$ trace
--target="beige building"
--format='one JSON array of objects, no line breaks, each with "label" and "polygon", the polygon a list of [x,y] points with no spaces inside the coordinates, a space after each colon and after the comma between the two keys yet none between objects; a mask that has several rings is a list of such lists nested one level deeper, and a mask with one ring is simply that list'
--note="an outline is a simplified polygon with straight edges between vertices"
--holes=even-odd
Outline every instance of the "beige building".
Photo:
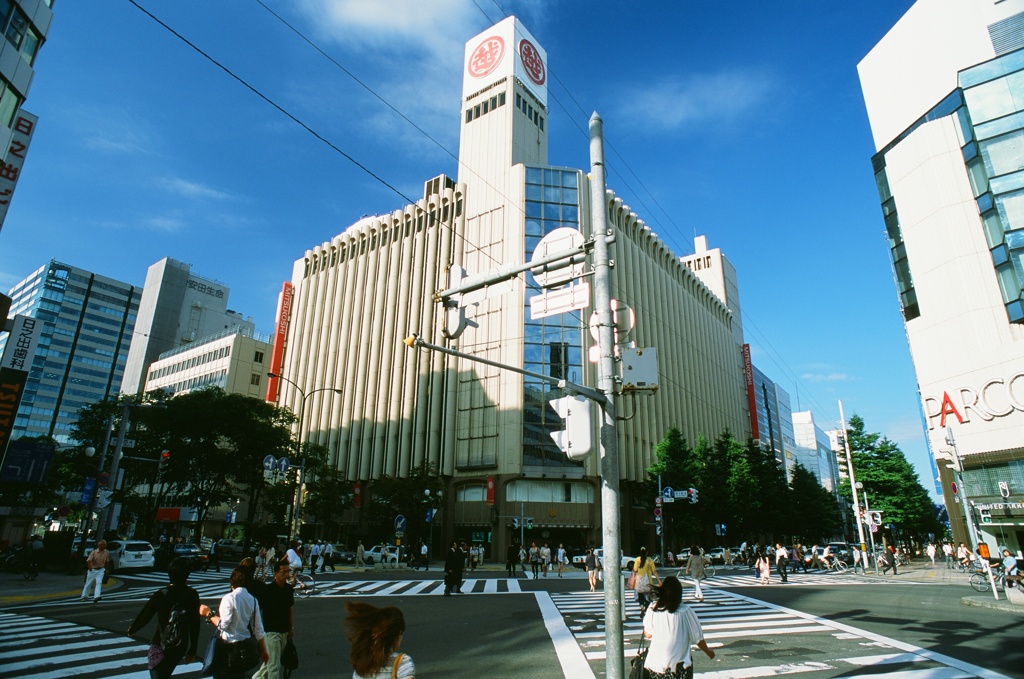
[{"label": "beige building", "polygon": [[[547,382],[470,360],[403,346],[402,338],[414,333],[430,342],[507,365],[592,386],[596,384],[595,366],[588,361],[590,307],[535,319],[529,299],[541,291],[530,273],[463,299],[470,326],[451,343],[442,333],[446,311],[431,295],[448,287],[448,267],[459,264],[472,276],[529,259],[541,238],[556,228],[571,227],[590,237],[590,182],[584,170],[547,165],[547,55],[517,19],[510,17],[470,40],[466,45],[458,180],[443,175],[426,182],[423,199],[390,214],[365,218],[297,260],[282,300],[278,340],[282,357],[270,365],[286,379],[272,384],[269,397],[303,415],[303,438],[326,445],[335,464],[371,498],[374,478],[405,474],[423,464],[433,465],[449,486],[434,537],[485,543],[488,554],[500,554],[521,532],[512,528],[512,516],[533,517],[524,539],[579,546],[600,541],[599,466],[596,454],[582,462],[569,461],[549,435],[564,425],[547,402],[564,394]],[[610,190],[606,198],[609,228],[615,233],[612,297],[634,309],[637,321],[628,341],[658,350],[660,389],[653,395],[621,400],[619,429],[620,474],[624,482],[644,481],[656,447],[670,426],[678,426],[690,440],[729,431],[742,440],[750,435],[742,362],[730,309]],[[623,548],[654,541],[648,512],[623,510]],[[645,499],[632,497],[626,482],[622,506],[631,507]]]},{"label": "beige building", "polygon": [[180,394],[210,386],[218,387],[229,393],[237,393],[261,399],[265,391],[266,367],[270,354],[269,338],[250,331],[226,331],[204,338],[199,338],[191,344],[162,353],[150,366],[144,389],[146,393],[162,388],[174,394]]}]

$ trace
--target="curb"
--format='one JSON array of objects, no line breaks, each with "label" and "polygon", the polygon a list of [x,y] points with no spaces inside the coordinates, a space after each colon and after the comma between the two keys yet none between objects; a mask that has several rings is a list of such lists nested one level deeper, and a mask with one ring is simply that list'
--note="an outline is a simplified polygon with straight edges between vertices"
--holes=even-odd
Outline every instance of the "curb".
[{"label": "curb", "polygon": [[961,598],[961,604],[963,605],[1024,614],[1024,606],[1011,603],[1003,599],[997,601],[990,596],[970,596]]},{"label": "curb", "polygon": [[[23,594],[17,594],[0,596],[0,606],[14,605],[31,601],[41,601],[72,597],[78,598],[81,593],[81,587],[76,588],[56,591],[41,591],[27,592]],[[124,586],[124,582],[114,577],[110,577],[108,584],[103,586],[103,592],[112,592]],[[35,581],[25,581],[29,585]]]}]

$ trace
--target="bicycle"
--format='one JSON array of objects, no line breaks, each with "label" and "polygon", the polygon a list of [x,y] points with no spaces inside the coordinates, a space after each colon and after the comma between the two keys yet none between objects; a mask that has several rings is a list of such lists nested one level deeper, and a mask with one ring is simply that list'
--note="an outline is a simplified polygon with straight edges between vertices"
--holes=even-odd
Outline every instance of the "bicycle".
[{"label": "bicycle", "polygon": [[847,573],[849,569],[846,563],[836,557],[834,557],[827,560],[826,565],[826,571],[834,571],[840,573]]},{"label": "bicycle", "polygon": [[316,582],[314,577],[310,574],[292,571],[288,581],[293,585],[295,594],[300,597],[305,598],[316,593]]},{"label": "bicycle", "polygon": [[967,563],[960,561],[958,562],[956,568],[959,573],[985,573],[985,566],[982,561],[977,559]]},{"label": "bicycle", "polygon": [[715,577],[717,572],[716,567],[710,563],[705,564],[705,573],[706,577],[711,578]]},{"label": "bicycle", "polygon": [[[976,591],[983,592],[987,591],[991,589],[991,584],[989,580],[988,573],[984,572],[975,572],[970,575],[969,580],[970,584]],[[1006,583],[1006,576],[1004,570],[1000,567],[992,568],[992,574],[997,586],[1005,589]]]},{"label": "bicycle", "polygon": [[905,566],[909,565],[909,559],[906,554],[901,552],[896,555],[895,559],[897,566]]},{"label": "bicycle", "polygon": [[27,558],[22,567],[22,574],[25,579],[31,581],[37,580],[38,572],[38,565],[35,559]]}]

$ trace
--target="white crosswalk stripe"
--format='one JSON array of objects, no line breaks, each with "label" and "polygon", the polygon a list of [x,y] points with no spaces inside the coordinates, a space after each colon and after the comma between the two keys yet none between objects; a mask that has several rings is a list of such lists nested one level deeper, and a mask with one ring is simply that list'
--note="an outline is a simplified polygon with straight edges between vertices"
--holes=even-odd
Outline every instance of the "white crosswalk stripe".
[{"label": "white crosswalk stripe", "polygon": [[[804,657],[803,661],[780,664],[758,665],[748,657],[739,668],[712,670],[720,665],[707,665],[702,653],[696,652],[695,660],[702,665],[698,671],[702,679],[752,679],[790,674],[819,672],[819,676],[834,676],[837,669],[842,676],[869,676],[875,679],[952,679],[985,676],[1002,676],[945,656],[839,623],[764,602],[722,589],[705,589],[704,602],[685,601],[696,612],[709,646],[724,651],[730,651],[730,644],[739,641],[746,646],[762,637],[778,645],[788,635],[798,636]],[[549,595],[597,675],[603,668],[605,660],[604,597],[602,592],[582,591]],[[627,659],[636,656],[643,630],[639,607],[631,593],[627,592],[623,633]],[[895,651],[864,655],[866,647]],[[811,648],[821,657],[813,657]]]},{"label": "white crosswalk stripe", "polygon": [[[348,581],[317,584],[318,592],[317,596],[370,596],[443,595],[445,587],[443,580],[414,580],[386,581],[374,580],[372,581]],[[461,589],[464,594],[510,594],[521,593],[518,581],[513,579],[466,579]]]},{"label": "white crosswalk stripe", "polygon": [[[130,679],[149,677],[146,660],[148,645],[125,636],[83,625],[28,615],[0,613],[0,629],[5,630],[0,636],[0,679],[61,679],[72,676],[82,679],[96,679],[107,678]],[[174,677],[194,678],[200,675],[200,666],[196,664],[189,666],[180,666]]]}]

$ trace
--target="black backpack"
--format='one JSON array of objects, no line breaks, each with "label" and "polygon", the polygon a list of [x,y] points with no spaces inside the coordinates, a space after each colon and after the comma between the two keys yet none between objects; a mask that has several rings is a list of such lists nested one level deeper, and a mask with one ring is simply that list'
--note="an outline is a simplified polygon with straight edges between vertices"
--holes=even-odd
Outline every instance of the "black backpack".
[{"label": "black backpack", "polygon": [[162,630],[162,646],[166,649],[187,645],[189,632],[188,625],[188,619],[190,612],[183,604],[180,597],[174,597],[171,593],[169,588],[165,588],[163,592],[170,602],[170,611],[167,624]]}]

